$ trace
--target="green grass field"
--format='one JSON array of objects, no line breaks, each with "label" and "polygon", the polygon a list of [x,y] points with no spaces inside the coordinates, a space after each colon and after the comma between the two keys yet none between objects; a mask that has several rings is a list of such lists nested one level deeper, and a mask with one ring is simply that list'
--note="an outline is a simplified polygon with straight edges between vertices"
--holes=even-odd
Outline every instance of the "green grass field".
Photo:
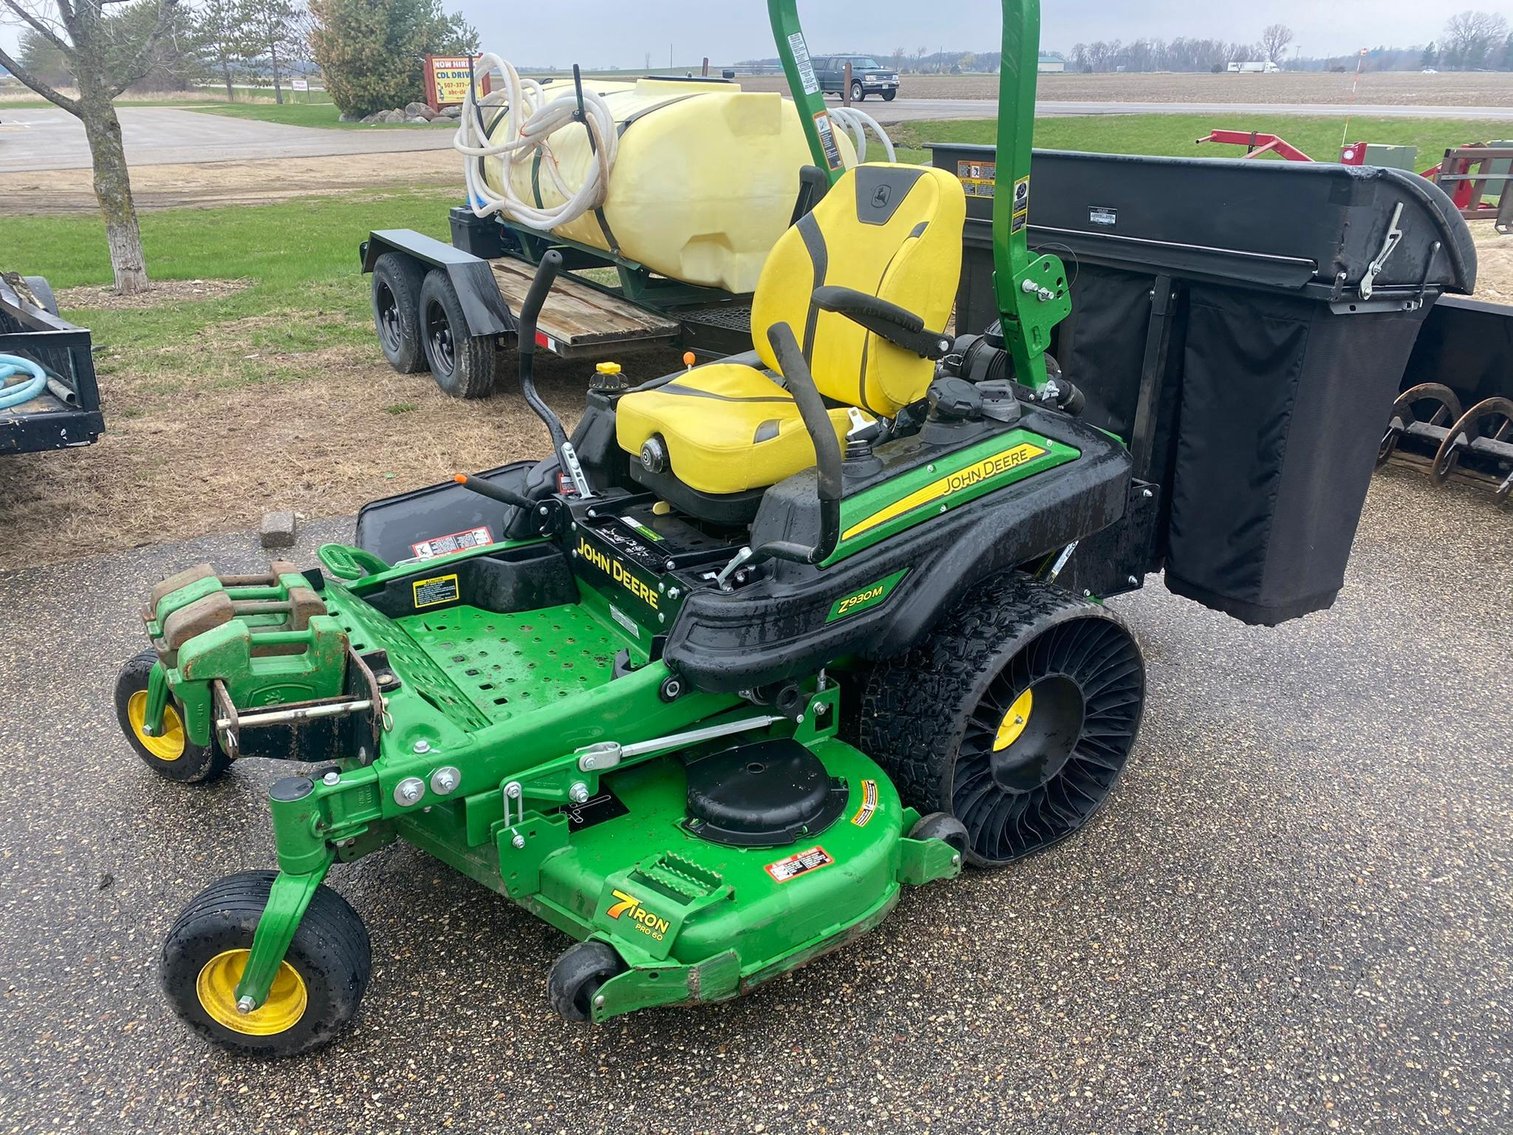
[{"label": "green grass field", "polygon": [[[1337,160],[1342,140],[1417,146],[1419,153],[1418,170],[1437,164],[1445,148],[1486,139],[1509,129],[1494,123],[1440,119],[1351,118],[1322,117],[1267,115],[1252,119],[1218,115],[1103,115],[1043,118],[1036,122],[1036,144],[1038,148],[1161,156],[1239,158],[1245,152],[1239,147],[1210,144],[1196,145],[1194,140],[1217,128],[1275,133],[1319,161]],[[904,123],[889,129],[902,161],[929,164],[928,142],[992,143],[996,140],[993,120]]]},{"label": "green grass field", "polygon": [[[192,343],[206,327],[241,320],[238,342],[217,348],[252,357],[263,351],[296,352],[371,340],[366,280],[359,275],[358,246],[372,228],[412,228],[444,239],[448,233],[447,211],[459,194],[440,190],[338,198],[315,197],[264,206],[169,210],[141,214],[143,238],[149,271],[155,280],[231,279],[252,281],[248,289],[222,298],[132,310],[97,310],[74,314],[94,330],[97,342],[136,353]],[[112,278],[102,227],[75,217],[15,217],[4,220],[7,261],[46,276],[55,288],[109,283]],[[177,357],[165,379],[194,376],[197,363],[193,350]],[[233,369],[242,381],[268,379],[265,365],[254,357]]]}]

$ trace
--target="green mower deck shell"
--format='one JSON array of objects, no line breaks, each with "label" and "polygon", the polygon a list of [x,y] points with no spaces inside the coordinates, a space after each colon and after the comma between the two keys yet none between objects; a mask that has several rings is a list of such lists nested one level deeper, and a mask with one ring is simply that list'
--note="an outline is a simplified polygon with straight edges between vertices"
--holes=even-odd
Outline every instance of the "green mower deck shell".
[{"label": "green mower deck shell", "polygon": [[[332,615],[364,648],[383,647],[405,681],[389,698],[394,728],[384,736],[380,762],[316,782],[292,777],[275,785],[270,797],[281,875],[239,993],[260,1002],[303,906],[336,854],[351,859],[397,835],[525,906],[573,936],[611,941],[633,969],[648,968],[664,976],[617,985],[595,1011],[601,1017],[651,1004],[726,997],[870,926],[895,902],[899,886],[954,875],[961,864],[947,844],[902,838],[915,819],[875,763],[833,737],[839,706],[837,688],[811,691],[798,724],[739,709],[738,697],[694,693],[667,703],[657,694],[668,672],[657,662],[612,680],[614,653],[630,636],[588,603],[506,614],[459,607],[388,620],[336,584],[325,591]],[[809,747],[850,792],[845,809],[831,826],[776,849],[737,849],[706,841],[684,827],[686,784],[675,751],[601,775],[581,767],[578,751],[611,738],[621,744],[750,718],[762,724],[722,744],[766,736],[791,736]],[[628,809],[624,816],[571,833],[565,812],[577,787],[595,797],[607,789]],[[440,768],[457,769],[458,782],[445,794],[435,789]],[[419,795],[402,803],[405,783],[422,785]],[[443,664],[466,680],[447,679]]]}]

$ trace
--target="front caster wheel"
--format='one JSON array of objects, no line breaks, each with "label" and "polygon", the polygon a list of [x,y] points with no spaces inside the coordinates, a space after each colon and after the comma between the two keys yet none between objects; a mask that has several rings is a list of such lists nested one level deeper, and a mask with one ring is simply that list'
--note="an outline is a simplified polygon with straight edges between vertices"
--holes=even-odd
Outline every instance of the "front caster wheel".
[{"label": "front caster wheel", "polygon": [[571,946],[553,965],[548,976],[548,994],[553,1009],[567,1021],[582,1022],[590,1020],[594,997],[605,982],[626,970],[625,963],[613,949],[602,941],[584,941]]},{"label": "front caster wheel", "polygon": [[256,926],[269,897],[276,872],[254,870],[223,877],[196,897],[179,917],[165,940],[161,964],[163,987],[176,1014],[197,1033],[234,1052],[263,1057],[287,1057],[309,1052],[332,1041],[355,1015],[371,975],[370,941],[361,919],[336,892],[324,886],[318,887],[274,979],[266,1002],[248,1013],[238,1010],[236,990],[247,962]]},{"label": "front caster wheel", "polygon": [[231,761],[213,738],[208,746],[196,745],[188,739],[179,711],[171,700],[165,709],[162,728],[157,736],[145,732],[148,680],[158,655],[149,648],[126,662],[119,671],[114,694],[114,702],[118,724],[137,755],[160,776],[181,783],[204,783],[215,780],[229,768]]},{"label": "front caster wheel", "polygon": [[1139,727],[1146,686],[1139,646],[1120,620],[1102,606],[1026,577],[998,577],[978,587],[919,645],[873,670],[861,719],[861,747],[889,771],[906,802],[924,812],[947,812],[966,826],[966,861],[978,867],[997,867],[1050,846],[1081,828],[1104,802],[1128,759]]},{"label": "front caster wheel", "polygon": [[969,840],[968,830],[961,821],[946,813],[936,812],[922,817],[909,832],[909,838],[917,840],[939,839],[946,843],[963,856],[968,850]]}]

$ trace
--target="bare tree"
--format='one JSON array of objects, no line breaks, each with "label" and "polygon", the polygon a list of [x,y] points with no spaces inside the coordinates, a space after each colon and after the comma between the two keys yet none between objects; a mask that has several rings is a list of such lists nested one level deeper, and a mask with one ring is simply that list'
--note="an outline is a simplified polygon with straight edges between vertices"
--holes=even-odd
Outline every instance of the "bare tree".
[{"label": "bare tree", "polygon": [[254,48],[252,53],[269,68],[273,84],[276,103],[283,103],[282,75],[292,58],[305,50],[306,16],[304,5],[296,0],[241,0],[239,7],[241,21]]},{"label": "bare tree", "polygon": [[1503,16],[1488,12],[1468,10],[1451,17],[1446,26],[1442,56],[1447,64],[1466,70],[1486,67],[1494,46],[1500,45],[1508,33],[1508,24]]},{"label": "bare tree", "polygon": [[1273,63],[1280,64],[1285,57],[1287,47],[1292,43],[1294,36],[1292,29],[1284,24],[1277,23],[1268,26],[1264,29],[1260,43],[1262,58]]},{"label": "bare tree", "polygon": [[151,11],[152,18],[138,36],[131,33],[136,23],[105,12],[107,5],[120,0],[0,0],[0,9],[49,42],[66,59],[78,90],[76,98],[67,96],[0,49],[0,64],[36,93],[80,120],[91,152],[95,193],[102,211],[117,292],[124,294],[140,292],[148,286],[146,264],[114,99],[149,72],[174,23],[178,0],[137,0],[140,7]]}]

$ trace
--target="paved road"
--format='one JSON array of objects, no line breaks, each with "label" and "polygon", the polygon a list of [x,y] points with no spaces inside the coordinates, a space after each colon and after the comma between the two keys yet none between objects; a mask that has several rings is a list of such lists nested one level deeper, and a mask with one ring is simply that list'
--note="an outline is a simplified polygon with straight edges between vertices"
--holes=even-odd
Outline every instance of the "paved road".
[{"label": "paved road", "polygon": [[[680,1131],[765,1132],[1010,1131],[1023,1135],[1099,1132],[1505,1132],[1512,1128],[1513,747],[1508,660],[1513,636],[1513,518],[1469,491],[1436,492],[1420,474],[1391,472],[1375,485],[1345,593],[1335,610],[1273,630],[1247,628],[1155,588],[1117,601],[1148,649],[1152,698],[1132,765],[1107,810],[1080,836],[1020,866],[915,891],[871,938],[723,1007],[633,1015],[592,1031],[563,1025],[544,1005],[544,973],[566,940],[480,888],[400,845],[336,872],[333,880],[370,924],[376,975],[355,1030],[323,1055],[271,1067],[225,1057],[179,1028],[155,988],[158,943],[183,902],[215,875],[272,863],[263,792],[282,768],[250,762],[210,789],[179,789],[151,776],[119,739],[107,703],[116,662],[141,645],[132,615],[153,579],[208,556],[230,570],[256,563],[249,537],[222,537],[0,576],[0,754],[9,811],[0,834],[0,1132]],[[308,535],[299,556],[346,527],[327,523]]]},{"label": "paved road", "polygon": [[[269,158],[381,153],[449,148],[453,131],[438,126],[361,130],[314,129],[170,108],[122,107],[118,109],[128,161],[134,165],[192,163]],[[0,173],[89,168],[90,159],[82,126],[71,116],[58,109],[0,110]]]},{"label": "paved road", "polygon": [[[173,164],[444,149],[450,145],[451,131],[438,126],[380,130],[339,130],[289,126],[170,108],[123,107],[118,110],[129,161],[135,165]],[[1513,122],[1513,107],[1343,106],[1322,104],[1234,104],[1042,102],[1037,105],[1040,116],[1132,114],[1196,114],[1228,117],[1237,121],[1281,114],[1459,118]],[[0,173],[89,168],[89,156],[81,125],[60,109],[5,110],[0,125]],[[897,99],[892,104],[869,98],[861,107],[886,124],[912,120],[995,117],[997,104],[991,100]]]}]

